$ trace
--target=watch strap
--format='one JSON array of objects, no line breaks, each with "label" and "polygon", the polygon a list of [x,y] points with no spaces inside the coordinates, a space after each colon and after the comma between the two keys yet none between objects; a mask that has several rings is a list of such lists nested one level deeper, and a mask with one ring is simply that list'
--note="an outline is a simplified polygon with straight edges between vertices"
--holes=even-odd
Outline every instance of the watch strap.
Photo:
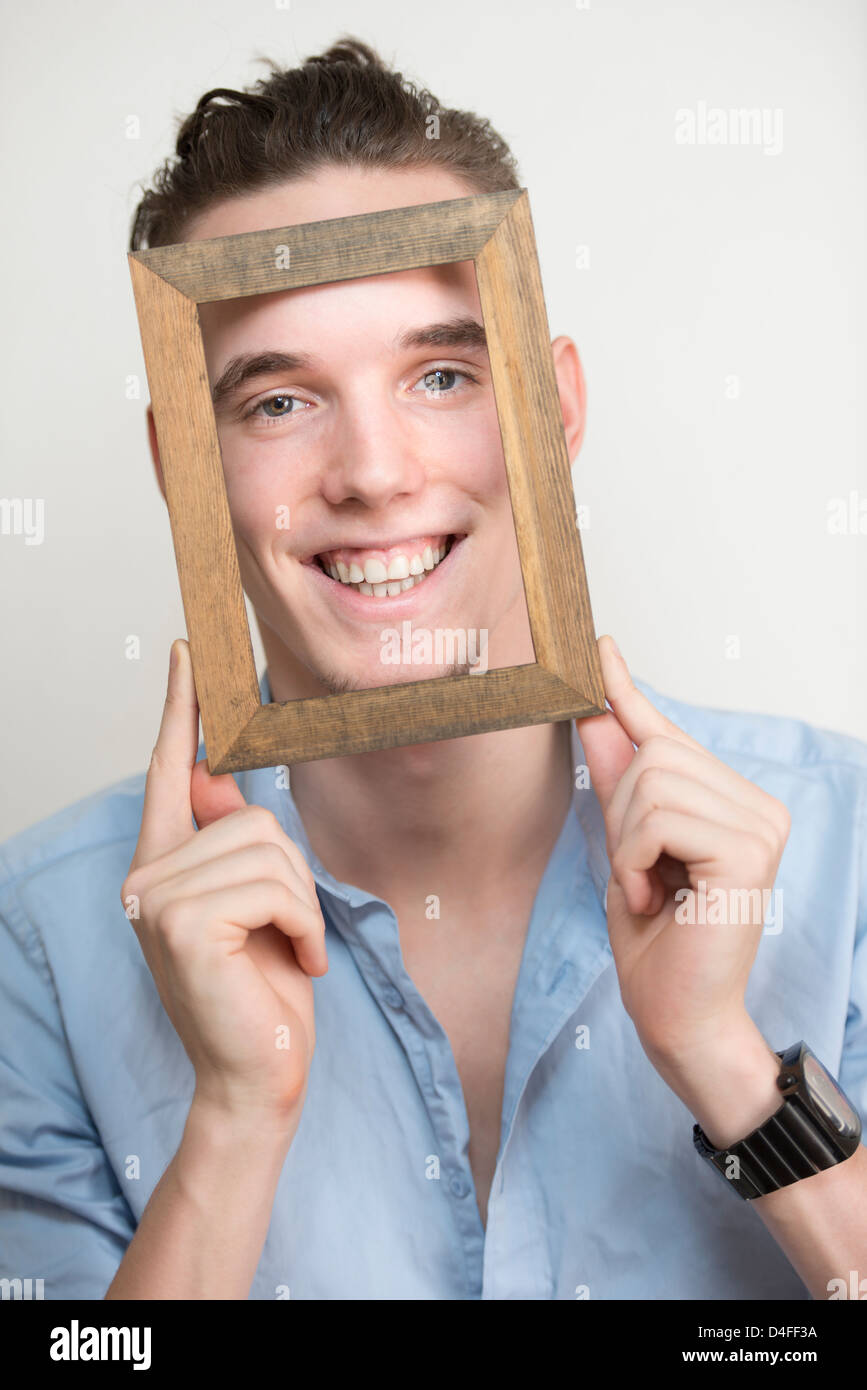
[{"label": "watch strap", "polygon": [[851,1156],[860,1142],[860,1133],[845,1138],[818,1124],[816,1116],[798,1094],[798,1075],[785,1069],[796,1064],[804,1044],[800,1043],[777,1054],[783,1064],[777,1083],[783,1096],[781,1107],[745,1138],[721,1150],[714,1149],[698,1124],[693,1127],[693,1140],[698,1153],[714,1165],[741,1198],[749,1200],[762,1196],[831,1167]]}]

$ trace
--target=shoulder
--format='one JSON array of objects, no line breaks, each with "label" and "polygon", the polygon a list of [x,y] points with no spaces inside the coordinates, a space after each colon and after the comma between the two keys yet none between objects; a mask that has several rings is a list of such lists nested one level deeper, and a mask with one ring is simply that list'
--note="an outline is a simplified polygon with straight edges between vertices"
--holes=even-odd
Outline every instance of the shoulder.
[{"label": "shoulder", "polygon": [[793,787],[819,781],[832,781],[862,795],[867,784],[867,743],[853,736],[817,726],[801,719],[750,711],[731,710],[688,703],[657,691],[645,681],[635,678],[635,683],[657,709],[724,762],[748,763],[756,774],[764,774],[776,781],[789,781]]},{"label": "shoulder", "polygon": [[[86,796],[21,830],[0,843],[0,892],[17,882],[32,882],[41,875],[56,877],[86,873],[89,866],[113,859],[121,859],[128,846],[127,861],[131,859],[140,830],[147,774],[145,769]],[[205,756],[204,742],[200,742],[196,759]]]},{"label": "shoulder", "polygon": [[146,774],[142,772],[110,785],[79,800],[16,833],[0,844],[0,881],[7,883],[67,864],[80,863],[99,853],[108,845],[137,838],[141,820]]},{"label": "shoulder", "polygon": [[84,920],[94,926],[107,907],[124,915],[119,893],[137,842],[141,819],[146,773],[139,773],[86,796],[0,842],[0,919],[38,955],[42,953],[34,934],[50,923],[76,930]]}]

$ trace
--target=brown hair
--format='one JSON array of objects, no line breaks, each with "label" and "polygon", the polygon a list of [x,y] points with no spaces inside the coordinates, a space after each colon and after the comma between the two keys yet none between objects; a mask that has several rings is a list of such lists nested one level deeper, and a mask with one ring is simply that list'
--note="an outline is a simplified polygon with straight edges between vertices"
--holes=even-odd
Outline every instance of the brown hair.
[{"label": "brown hair", "polygon": [[323,54],[307,58],[301,66],[284,70],[266,57],[272,76],[258,79],[251,90],[213,89],[200,98],[194,111],[181,120],[176,141],[176,159],[168,158],[153,177],[132,218],[129,251],[181,242],[187,221],[211,204],[309,174],[326,164],[392,168],[442,167],[462,177],[477,194],[520,188],[516,159],[501,136],[483,119],[470,112],[442,107],[436,98],[387,66],[370,46],[346,34]]}]

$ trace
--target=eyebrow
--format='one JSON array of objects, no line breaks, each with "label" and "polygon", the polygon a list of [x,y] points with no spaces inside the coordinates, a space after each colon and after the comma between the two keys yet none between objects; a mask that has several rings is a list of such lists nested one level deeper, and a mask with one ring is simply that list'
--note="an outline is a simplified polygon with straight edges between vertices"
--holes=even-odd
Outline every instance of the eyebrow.
[{"label": "eyebrow", "polygon": [[[258,352],[239,355],[230,359],[212,389],[212,401],[216,411],[247,382],[262,375],[303,370],[313,370],[323,365],[322,359],[312,354],[295,353],[274,349],[266,349]],[[397,336],[392,345],[394,351],[404,351],[412,348],[427,346],[479,349],[487,350],[487,338],[484,326],[473,317],[456,317],[451,320],[433,323],[404,331]]]}]

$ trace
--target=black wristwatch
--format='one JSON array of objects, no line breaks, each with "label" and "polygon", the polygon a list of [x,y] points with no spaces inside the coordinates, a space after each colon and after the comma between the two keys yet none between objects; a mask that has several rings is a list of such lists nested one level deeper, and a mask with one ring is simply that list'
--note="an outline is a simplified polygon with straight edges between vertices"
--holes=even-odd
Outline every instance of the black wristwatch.
[{"label": "black wristwatch", "polygon": [[693,1141],[698,1153],[712,1164],[743,1199],[750,1200],[786,1186],[844,1161],[857,1150],[862,1130],[861,1118],[840,1087],[803,1040],[776,1055],[782,1059],[777,1084],[784,1097],[781,1107],[747,1137],[720,1151],[713,1148],[697,1123],[693,1130]]}]

